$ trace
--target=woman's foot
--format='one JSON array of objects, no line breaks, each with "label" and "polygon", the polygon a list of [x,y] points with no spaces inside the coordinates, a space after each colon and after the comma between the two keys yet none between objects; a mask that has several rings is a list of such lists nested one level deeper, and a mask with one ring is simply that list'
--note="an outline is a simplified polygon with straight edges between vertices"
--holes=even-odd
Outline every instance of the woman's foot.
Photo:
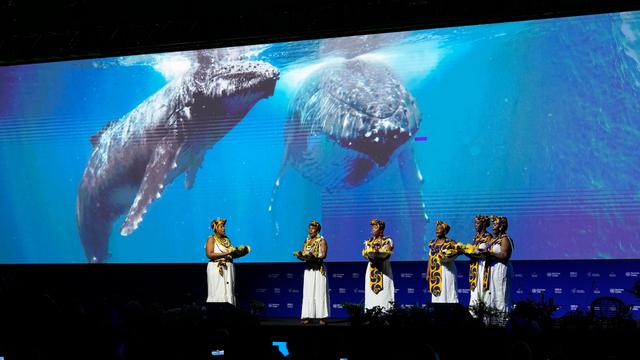
[{"label": "woman's foot", "polygon": [[324,319],[320,319],[319,322],[319,324],[324,326],[325,324],[326,326],[326,321]]},{"label": "woman's foot", "polygon": [[304,325],[306,325],[310,323],[310,320],[308,319],[302,319],[300,323]]}]

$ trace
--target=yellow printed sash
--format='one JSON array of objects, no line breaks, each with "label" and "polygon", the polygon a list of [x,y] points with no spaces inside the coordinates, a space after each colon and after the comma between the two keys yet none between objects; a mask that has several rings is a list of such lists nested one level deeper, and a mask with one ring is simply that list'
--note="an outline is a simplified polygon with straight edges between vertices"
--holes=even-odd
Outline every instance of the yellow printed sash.
[{"label": "yellow printed sash", "polygon": [[453,240],[445,238],[445,240],[441,245],[436,245],[436,240],[431,240],[429,244],[429,256],[431,261],[431,265],[429,269],[429,291],[436,297],[440,296],[442,291],[442,261],[445,255],[450,256],[461,250],[461,244],[460,246]]},{"label": "yellow printed sash", "polygon": [[[383,281],[383,274],[381,270],[376,267],[373,263],[370,264],[369,279],[369,285],[371,290],[376,294],[377,294],[384,289]],[[389,248],[391,244],[390,244],[388,237],[383,238],[377,238],[373,239],[371,238],[366,241],[365,251],[363,249],[363,256],[370,252],[380,252],[384,253],[387,251],[382,251],[385,247]]]},{"label": "yellow printed sash", "polygon": [[[473,291],[477,288],[478,273],[478,269],[479,259],[471,259],[470,264],[469,278],[470,290]],[[486,244],[488,249],[492,246],[494,242],[494,238],[489,233],[486,232],[481,235],[476,234],[472,243],[473,246],[477,247],[482,243]],[[489,279],[491,264],[486,260],[483,273],[483,290],[487,291],[489,287]]]},{"label": "yellow printed sash", "polygon": [[[233,247],[231,243],[229,238],[225,236],[224,237],[220,237],[216,235],[213,235],[214,239],[220,246],[224,248],[225,251],[229,251],[233,249]],[[218,259],[216,262],[220,276],[224,276],[224,270],[228,270],[227,261],[224,259]]]},{"label": "yellow printed sash", "polygon": [[[319,236],[313,239],[307,238],[303,246],[303,253],[311,254],[314,258],[318,258],[320,250],[320,240],[323,238]],[[322,275],[326,275],[325,266],[321,260],[319,263],[319,269]]]}]

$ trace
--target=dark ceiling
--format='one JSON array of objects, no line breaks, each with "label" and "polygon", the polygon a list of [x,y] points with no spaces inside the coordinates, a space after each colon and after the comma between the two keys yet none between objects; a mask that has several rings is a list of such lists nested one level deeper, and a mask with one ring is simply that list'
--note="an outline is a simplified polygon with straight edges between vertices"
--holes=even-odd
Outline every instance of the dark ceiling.
[{"label": "dark ceiling", "polygon": [[395,30],[422,28],[607,12],[640,9],[640,1],[602,0],[414,0],[370,0],[272,1],[252,2],[244,0],[220,1],[207,1],[182,0],[167,2],[145,0],[141,1],[36,0],[0,0],[0,64],[12,64],[186,49],[344,35]]}]

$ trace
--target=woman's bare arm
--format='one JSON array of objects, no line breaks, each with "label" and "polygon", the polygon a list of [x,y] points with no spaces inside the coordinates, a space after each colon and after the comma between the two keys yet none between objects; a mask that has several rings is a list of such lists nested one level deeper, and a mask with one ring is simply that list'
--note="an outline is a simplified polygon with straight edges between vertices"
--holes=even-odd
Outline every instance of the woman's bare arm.
[{"label": "woman's bare arm", "polygon": [[206,255],[209,259],[214,260],[214,261],[225,257],[229,255],[229,252],[224,252],[220,253],[215,251],[215,238],[213,237],[209,237],[207,241],[206,248]]},{"label": "woman's bare arm", "polygon": [[325,259],[327,255],[328,247],[326,240],[327,239],[322,238],[319,245],[320,247],[320,253],[323,255],[318,257],[321,260]]},{"label": "woman's bare arm", "polygon": [[428,263],[428,264],[425,277],[428,285],[429,283],[430,285],[430,276],[431,260],[431,256],[429,256]]},{"label": "woman's bare arm", "polygon": [[507,237],[503,237],[501,240],[501,248],[500,252],[495,253],[491,253],[491,256],[498,260],[502,262],[507,261],[510,259],[512,251],[511,243]]}]

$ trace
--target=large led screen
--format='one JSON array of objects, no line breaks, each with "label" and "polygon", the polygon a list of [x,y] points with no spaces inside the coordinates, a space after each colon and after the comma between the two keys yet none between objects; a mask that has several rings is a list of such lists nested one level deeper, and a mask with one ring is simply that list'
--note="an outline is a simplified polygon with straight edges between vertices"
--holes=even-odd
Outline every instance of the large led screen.
[{"label": "large led screen", "polygon": [[395,244],[394,261],[426,259],[425,246],[434,236],[436,219],[451,224],[450,238],[469,243],[474,235],[473,220],[476,214],[507,216],[514,245],[513,259],[599,259],[640,258],[640,13],[612,14],[459,27],[214,49],[0,67],[0,263],[167,262],[205,262],[204,243],[211,233],[210,220],[219,217],[228,219],[227,232],[234,244],[251,245],[251,253],[239,261],[254,262],[296,261],[291,253],[302,246],[310,220],[318,220],[329,244],[329,261],[360,261],[363,241],[370,235],[370,219],[383,219]]}]

